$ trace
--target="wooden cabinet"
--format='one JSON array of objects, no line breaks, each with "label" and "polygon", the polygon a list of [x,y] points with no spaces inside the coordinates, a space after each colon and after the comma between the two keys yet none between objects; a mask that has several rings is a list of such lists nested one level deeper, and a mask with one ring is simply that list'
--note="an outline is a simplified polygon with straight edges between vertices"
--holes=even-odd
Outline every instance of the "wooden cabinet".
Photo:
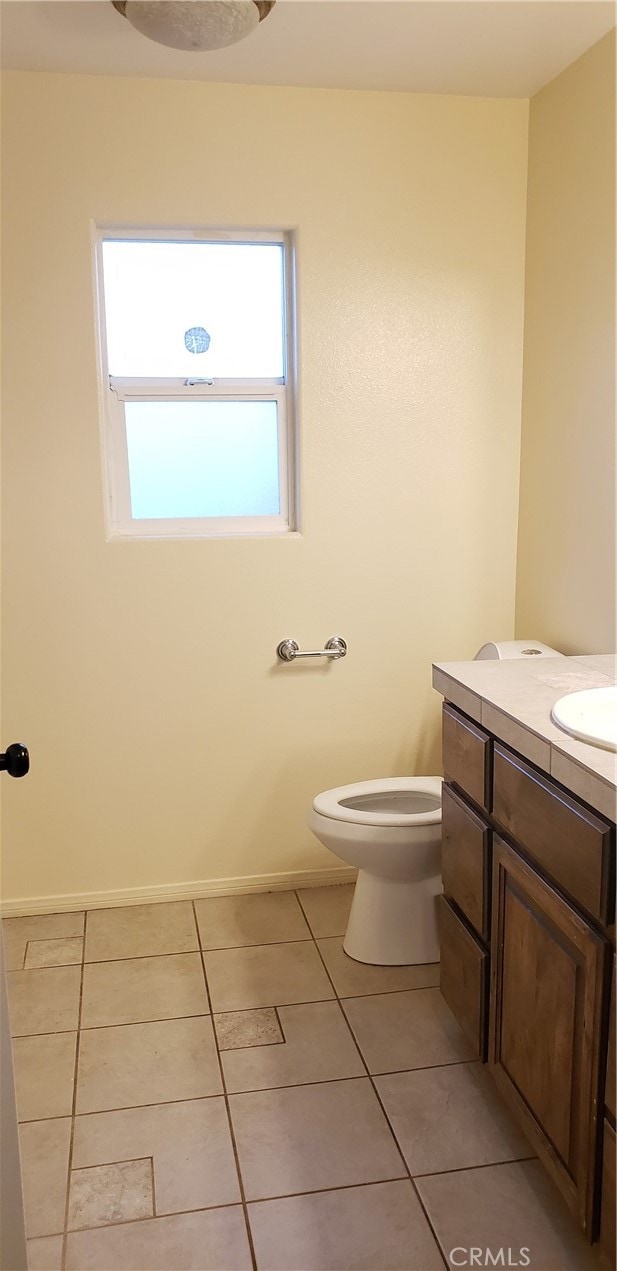
[{"label": "wooden cabinet", "polygon": [[599,1239],[605,1267],[614,1265],[606,1251],[614,1243],[615,1095],[614,982],[611,1026],[609,1004],[612,955],[614,944],[615,827],[455,707],[446,702],[443,714],[444,775],[442,832],[441,991],[481,1058],[487,1058],[496,1085],[591,1241]]},{"label": "wooden cabinet", "polygon": [[594,1157],[597,1134],[600,1057],[606,941],[545,881],[512,848],[496,837],[494,847],[491,1002],[489,1062],[502,1094],[514,1111],[585,1231],[592,1228],[594,1200]]}]

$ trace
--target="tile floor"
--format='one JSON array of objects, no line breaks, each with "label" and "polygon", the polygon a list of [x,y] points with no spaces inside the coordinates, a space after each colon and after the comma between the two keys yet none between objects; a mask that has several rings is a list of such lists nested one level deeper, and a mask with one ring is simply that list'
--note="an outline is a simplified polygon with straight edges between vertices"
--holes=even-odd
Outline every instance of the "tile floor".
[{"label": "tile floor", "polygon": [[457,1264],[468,1247],[529,1251],[531,1271],[587,1271],[596,1261],[501,1103],[437,990],[438,967],[378,968],[351,961],[341,949],[353,887],[335,887],[12,919],[4,923],[31,1271],[245,1271],[435,1271]]}]

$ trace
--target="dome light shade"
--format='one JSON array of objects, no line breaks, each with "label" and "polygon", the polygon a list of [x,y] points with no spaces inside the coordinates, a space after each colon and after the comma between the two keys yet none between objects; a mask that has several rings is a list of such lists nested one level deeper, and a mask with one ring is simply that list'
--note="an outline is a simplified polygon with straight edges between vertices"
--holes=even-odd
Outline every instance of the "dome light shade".
[{"label": "dome light shade", "polygon": [[161,44],[186,51],[208,51],[232,45],[249,35],[268,14],[276,0],[112,0],[112,4],[140,33]]}]

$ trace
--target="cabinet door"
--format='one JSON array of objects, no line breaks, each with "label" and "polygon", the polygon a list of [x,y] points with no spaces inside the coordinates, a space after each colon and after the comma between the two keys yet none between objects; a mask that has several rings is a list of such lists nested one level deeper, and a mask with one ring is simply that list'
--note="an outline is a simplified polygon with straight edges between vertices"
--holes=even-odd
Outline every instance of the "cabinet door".
[{"label": "cabinet door", "polygon": [[578,913],[511,848],[494,835],[492,950],[489,1061],[497,1084],[584,1229],[592,1238],[594,1177],[597,1142],[604,971],[608,944]]}]

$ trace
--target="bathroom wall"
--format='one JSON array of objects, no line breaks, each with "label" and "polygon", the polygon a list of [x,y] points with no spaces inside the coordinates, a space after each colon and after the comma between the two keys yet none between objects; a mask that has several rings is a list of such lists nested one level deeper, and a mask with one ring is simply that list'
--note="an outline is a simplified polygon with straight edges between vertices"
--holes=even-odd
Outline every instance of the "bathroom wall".
[{"label": "bathroom wall", "polygon": [[529,159],[520,525],[516,615],[517,636],[541,638],[569,654],[615,650],[616,455],[615,450],[615,34],[614,30],[534,97],[530,104]]},{"label": "bathroom wall", "polygon": [[[4,737],[26,740],[32,755],[32,774],[4,789],[3,896],[10,909],[36,907],[206,889],[216,880],[282,881],[340,865],[305,829],[305,811],[315,791],[368,776],[439,770],[439,699],[430,686],[430,660],[471,656],[485,639],[513,635],[521,395],[527,102],[17,73],[6,75],[2,147],[4,212]],[[103,525],[90,243],[90,221],[115,225],[292,226],[298,231],[302,533],[286,539],[106,543]],[[276,666],[273,650],[284,636],[313,648],[339,632],[349,641],[349,655],[339,665]]]}]

